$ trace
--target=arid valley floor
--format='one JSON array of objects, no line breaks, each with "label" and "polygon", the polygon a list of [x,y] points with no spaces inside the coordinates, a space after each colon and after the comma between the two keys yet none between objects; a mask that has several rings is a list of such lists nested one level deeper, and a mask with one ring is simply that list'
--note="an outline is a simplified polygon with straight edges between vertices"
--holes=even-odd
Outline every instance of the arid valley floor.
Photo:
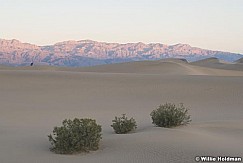
[{"label": "arid valley floor", "polygon": [[[169,59],[156,61],[147,61],[90,67],[86,68],[63,68],[43,66],[23,67],[14,68],[1,66],[0,71],[0,163],[94,163],[98,162],[103,163],[187,163],[194,162],[195,156],[243,156],[243,64],[222,63],[215,59],[208,59],[200,62],[190,63],[177,59]],[[67,155],[61,155],[50,152],[50,145],[47,135],[51,133],[54,126],[60,126],[63,119],[75,117],[80,118],[94,118],[102,127],[102,138],[99,150],[85,154]],[[188,108],[192,118],[191,125],[168,129],[155,127],[152,123],[150,113],[160,105],[167,102],[182,103]],[[138,127],[136,131],[125,135],[116,135],[110,125],[113,118],[124,113],[129,117],[135,117]]]}]

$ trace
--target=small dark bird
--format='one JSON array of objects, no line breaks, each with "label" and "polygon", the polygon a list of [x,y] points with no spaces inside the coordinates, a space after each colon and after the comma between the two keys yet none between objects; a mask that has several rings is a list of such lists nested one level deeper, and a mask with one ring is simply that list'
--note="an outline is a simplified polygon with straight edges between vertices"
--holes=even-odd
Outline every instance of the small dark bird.
[{"label": "small dark bird", "polygon": [[29,65],[32,66],[33,66],[33,62]]}]

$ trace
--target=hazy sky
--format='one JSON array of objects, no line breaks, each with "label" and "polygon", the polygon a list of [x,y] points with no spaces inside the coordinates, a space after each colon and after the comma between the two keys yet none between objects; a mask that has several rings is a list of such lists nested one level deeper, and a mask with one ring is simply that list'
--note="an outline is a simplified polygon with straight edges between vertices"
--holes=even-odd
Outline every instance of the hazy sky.
[{"label": "hazy sky", "polygon": [[243,0],[0,0],[0,38],[5,39],[19,39],[20,41],[32,43],[40,45],[47,45],[66,40],[75,40],[90,39],[98,41],[126,43],[129,42],[158,42],[166,44],[187,43],[193,46],[216,50],[222,50],[243,53]]}]

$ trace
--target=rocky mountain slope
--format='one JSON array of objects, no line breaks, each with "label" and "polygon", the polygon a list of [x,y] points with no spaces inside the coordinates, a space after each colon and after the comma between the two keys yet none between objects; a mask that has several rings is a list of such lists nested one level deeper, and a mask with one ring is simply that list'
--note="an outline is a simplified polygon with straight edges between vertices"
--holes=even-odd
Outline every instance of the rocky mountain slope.
[{"label": "rocky mountain slope", "polygon": [[95,65],[115,63],[131,61],[148,60],[155,60],[165,58],[184,58],[190,61],[194,61],[200,59],[211,57],[216,57],[223,60],[228,61],[234,61],[242,57],[242,55],[233,53],[216,51],[200,49],[186,44],[167,45],[156,43],[151,44],[137,43],[130,43],[124,44],[112,43],[98,42],[89,40],[73,41],[68,41],[57,43],[53,45],[47,46],[39,46],[31,44],[26,43],[22,43],[17,40],[6,40],[0,39],[0,64],[11,65],[15,66],[24,65],[29,65],[32,61],[36,64],[41,64],[63,66],[90,66]]}]

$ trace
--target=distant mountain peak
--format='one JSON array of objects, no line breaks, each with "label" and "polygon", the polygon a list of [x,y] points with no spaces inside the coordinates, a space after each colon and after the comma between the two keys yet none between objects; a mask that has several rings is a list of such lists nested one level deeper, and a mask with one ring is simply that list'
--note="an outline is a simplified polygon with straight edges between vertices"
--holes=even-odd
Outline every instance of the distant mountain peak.
[{"label": "distant mountain peak", "polygon": [[77,44],[79,42],[74,40],[73,40],[69,40],[67,41],[59,42],[53,45],[62,44]]},{"label": "distant mountain peak", "polygon": [[191,48],[193,48],[188,44],[184,44],[181,43],[177,44],[171,46],[178,47]]}]

